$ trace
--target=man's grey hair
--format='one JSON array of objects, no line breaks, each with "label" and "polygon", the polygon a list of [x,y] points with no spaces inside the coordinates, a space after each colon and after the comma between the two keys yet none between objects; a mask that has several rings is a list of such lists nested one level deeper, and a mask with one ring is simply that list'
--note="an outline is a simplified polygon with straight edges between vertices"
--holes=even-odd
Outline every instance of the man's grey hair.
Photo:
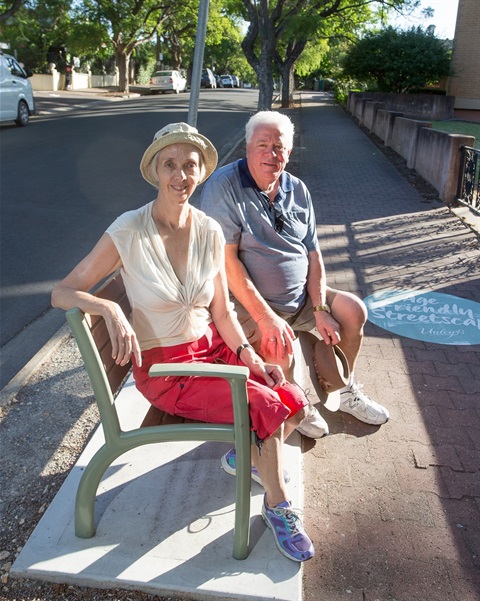
[{"label": "man's grey hair", "polygon": [[285,144],[290,151],[293,148],[294,126],[289,117],[275,111],[260,111],[250,118],[246,125],[246,144],[249,144],[256,129],[262,126],[276,126],[285,138]]}]

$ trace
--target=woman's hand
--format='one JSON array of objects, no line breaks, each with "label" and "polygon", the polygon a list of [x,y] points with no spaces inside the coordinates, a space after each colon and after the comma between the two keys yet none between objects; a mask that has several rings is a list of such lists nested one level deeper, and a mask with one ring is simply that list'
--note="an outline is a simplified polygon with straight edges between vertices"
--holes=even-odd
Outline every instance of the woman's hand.
[{"label": "woman's hand", "polygon": [[272,388],[285,385],[286,380],[282,369],[280,366],[273,364],[265,363],[259,355],[251,348],[247,348],[242,351],[242,360],[252,373],[261,378],[264,379],[267,385]]},{"label": "woman's hand", "polygon": [[264,366],[266,375],[263,376],[267,384],[272,388],[280,387],[284,385],[286,381],[282,368],[280,366],[272,364],[265,364]]},{"label": "woman's hand", "polygon": [[112,346],[112,357],[117,365],[123,365],[127,364],[133,353],[136,363],[140,367],[142,362],[140,349],[136,335],[120,306],[117,303],[111,302],[107,306],[108,308],[105,313],[104,317]]}]

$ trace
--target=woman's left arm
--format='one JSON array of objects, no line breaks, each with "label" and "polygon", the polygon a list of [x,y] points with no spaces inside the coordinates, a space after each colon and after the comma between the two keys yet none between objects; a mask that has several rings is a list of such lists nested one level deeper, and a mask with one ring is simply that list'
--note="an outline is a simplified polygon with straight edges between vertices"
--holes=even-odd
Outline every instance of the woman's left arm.
[{"label": "woman's left arm", "polygon": [[[217,330],[221,337],[230,349],[235,353],[240,346],[248,342],[236,315],[232,309],[228,294],[228,288],[225,270],[222,266],[214,280],[214,297],[209,307],[213,322]],[[262,377],[270,387],[280,386],[285,383],[285,378],[283,372],[279,366],[264,363],[263,359],[249,346],[241,350],[240,357],[243,363],[256,375]]]}]

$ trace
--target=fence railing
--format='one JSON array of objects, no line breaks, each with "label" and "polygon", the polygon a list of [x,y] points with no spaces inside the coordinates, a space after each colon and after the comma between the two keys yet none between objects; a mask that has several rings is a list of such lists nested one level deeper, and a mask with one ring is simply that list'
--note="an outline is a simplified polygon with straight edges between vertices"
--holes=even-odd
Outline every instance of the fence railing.
[{"label": "fence railing", "polygon": [[480,215],[480,150],[466,146],[462,146],[461,151],[462,155],[460,165],[459,176],[456,201],[470,208],[475,213]]}]

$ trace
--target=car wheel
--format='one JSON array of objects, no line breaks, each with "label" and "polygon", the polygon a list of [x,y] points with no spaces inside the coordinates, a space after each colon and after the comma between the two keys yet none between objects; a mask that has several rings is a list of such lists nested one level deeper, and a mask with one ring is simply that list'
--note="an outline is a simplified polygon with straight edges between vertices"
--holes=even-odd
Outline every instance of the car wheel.
[{"label": "car wheel", "polygon": [[29,111],[27,103],[23,100],[21,100],[18,105],[17,118],[15,121],[16,125],[20,127],[27,126],[29,122]]}]

